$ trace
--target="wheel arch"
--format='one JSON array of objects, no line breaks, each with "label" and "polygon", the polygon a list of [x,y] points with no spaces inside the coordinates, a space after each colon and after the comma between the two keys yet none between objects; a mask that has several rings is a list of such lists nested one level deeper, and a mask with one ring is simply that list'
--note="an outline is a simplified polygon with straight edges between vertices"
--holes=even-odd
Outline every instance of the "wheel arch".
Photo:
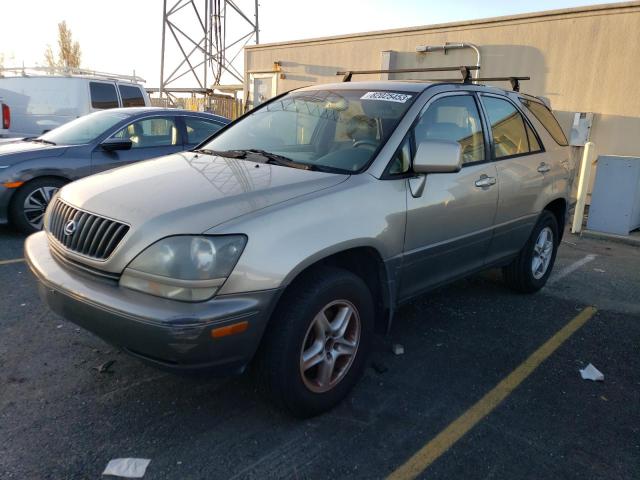
[{"label": "wheel arch", "polygon": [[566,199],[562,198],[557,198],[546,205],[543,210],[551,212],[555,216],[558,225],[559,235],[559,240],[562,240],[563,235],[565,228],[566,219],[567,213],[567,203]]},{"label": "wheel arch", "polygon": [[280,298],[284,295],[286,291],[294,285],[299,278],[312,270],[322,266],[330,266],[345,269],[361,278],[369,289],[374,300],[374,307],[376,314],[375,323],[376,331],[380,333],[387,333],[390,327],[394,309],[395,295],[393,287],[395,283],[381,254],[375,247],[362,245],[346,248],[328,253],[294,269],[285,282],[286,286]]}]

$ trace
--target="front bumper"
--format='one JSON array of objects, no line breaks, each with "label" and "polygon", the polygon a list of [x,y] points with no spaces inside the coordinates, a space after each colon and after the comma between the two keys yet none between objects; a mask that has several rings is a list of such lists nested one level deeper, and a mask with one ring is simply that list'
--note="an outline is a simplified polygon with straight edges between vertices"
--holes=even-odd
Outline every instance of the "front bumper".
[{"label": "front bumper", "polygon": [[[279,296],[280,290],[270,290],[243,294],[220,296],[206,302],[190,303],[169,300],[119,287],[115,281],[102,279],[64,267],[51,255],[46,232],[40,232],[29,236],[25,242],[25,259],[38,280],[40,295],[53,311],[140,359],[162,368],[173,370],[205,370],[223,374],[241,372],[249,362],[257,349],[269,317]],[[214,339],[211,335],[211,329],[247,320],[250,326],[242,333]]]},{"label": "front bumper", "polygon": [[8,223],[9,210],[9,206],[12,196],[16,189],[10,189],[0,184],[0,225]]}]

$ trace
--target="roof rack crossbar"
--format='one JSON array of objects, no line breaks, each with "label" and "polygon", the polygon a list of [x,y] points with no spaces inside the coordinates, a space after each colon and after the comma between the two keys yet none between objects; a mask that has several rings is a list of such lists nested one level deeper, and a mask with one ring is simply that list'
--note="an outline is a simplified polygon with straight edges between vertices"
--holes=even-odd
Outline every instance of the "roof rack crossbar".
[{"label": "roof rack crossbar", "polygon": [[432,82],[444,82],[448,83],[459,82],[467,83],[478,82],[509,81],[513,91],[520,92],[520,82],[530,80],[529,76],[486,77],[472,78],[471,71],[480,69],[476,66],[461,66],[459,67],[427,68],[413,69],[370,70],[336,72],[336,75],[343,75],[343,82],[350,82],[354,74],[398,73],[431,72],[437,72],[460,71],[462,75],[462,79],[433,79]]},{"label": "roof rack crossbar", "polygon": [[479,70],[480,66],[453,66],[451,67],[439,67],[396,69],[366,70],[360,70],[340,71],[336,72],[336,75],[343,75],[343,82],[347,82],[351,81],[353,75],[368,74],[393,73],[407,73],[430,72],[450,72],[457,71],[461,72],[462,80],[468,83],[472,81],[470,72],[475,70]]}]

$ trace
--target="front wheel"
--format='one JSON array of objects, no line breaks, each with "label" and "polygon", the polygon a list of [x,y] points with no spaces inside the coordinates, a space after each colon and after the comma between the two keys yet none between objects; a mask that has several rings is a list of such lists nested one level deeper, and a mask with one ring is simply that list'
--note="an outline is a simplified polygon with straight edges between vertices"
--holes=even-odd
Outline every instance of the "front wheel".
[{"label": "front wheel", "polygon": [[369,289],[359,277],[345,270],[334,268],[319,268],[299,279],[283,297],[273,317],[263,341],[259,363],[259,374],[268,394],[279,405],[298,417],[309,417],[331,409],[344,398],[361,377],[370,350],[373,335],[374,315],[373,302]]},{"label": "front wheel", "polygon": [[539,218],[527,242],[518,255],[507,267],[503,268],[503,275],[507,285],[518,292],[531,293],[538,291],[545,285],[551,273],[555,261],[559,240],[558,226],[556,218],[551,212],[545,210]]},{"label": "front wheel", "polygon": [[15,227],[26,233],[31,233],[36,232],[42,229],[45,211],[49,203],[57,191],[63,186],[65,182],[57,178],[38,178],[23,185],[13,196],[10,206],[10,218]]}]

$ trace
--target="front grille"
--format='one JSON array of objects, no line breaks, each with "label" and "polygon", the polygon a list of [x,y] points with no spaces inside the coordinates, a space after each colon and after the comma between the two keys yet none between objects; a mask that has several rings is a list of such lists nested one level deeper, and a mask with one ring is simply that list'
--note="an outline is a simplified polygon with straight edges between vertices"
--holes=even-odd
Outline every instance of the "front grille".
[{"label": "front grille", "polygon": [[129,226],[120,222],[79,210],[57,199],[50,213],[48,223],[48,230],[58,242],[67,249],[76,253],[98,260],[105,260],[110,256],[129,230]]}]

